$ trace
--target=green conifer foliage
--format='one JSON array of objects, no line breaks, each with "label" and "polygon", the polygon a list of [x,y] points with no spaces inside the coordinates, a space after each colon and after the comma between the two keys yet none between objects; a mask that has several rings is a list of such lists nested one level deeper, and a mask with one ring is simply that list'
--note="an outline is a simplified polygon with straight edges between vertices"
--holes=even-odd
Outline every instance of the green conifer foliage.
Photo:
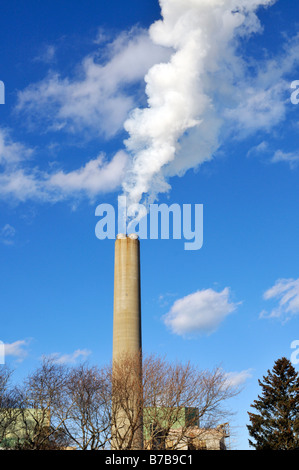
[{"label": "green conifer foliage", "polygon": [[283,357],[275,362],[273,369],[267,375],[263,377],[263,382],[259,380],[259,384],[262,388],[262,392],[250,407],[255,409],[256,413],[249,412],[250,425],[247,426],[250,437],[249,444],[257,450],[299,450],[299,376],[290,362],[287,358]]}]

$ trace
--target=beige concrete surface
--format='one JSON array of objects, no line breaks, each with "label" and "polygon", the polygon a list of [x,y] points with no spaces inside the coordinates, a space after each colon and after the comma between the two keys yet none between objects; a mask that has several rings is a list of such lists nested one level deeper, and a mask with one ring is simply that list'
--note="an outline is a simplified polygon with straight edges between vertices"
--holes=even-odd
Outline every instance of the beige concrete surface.
[{"label": "beige concrete surface", "polygon": [[[141,322],[140,266],[140,243],[138,237],[134,234],[129,236],[118,234],[115,244],[114,277],[114,301],[113,324],[113,363],[120,362],[126,357],[130,356],[133,358],[141,357],[142,347]],[[132,448],[138,450],[143,448],[143,437],[142,408],[140,409],[140,393],[136,394],[136,390],[142,390],[142,361],[136,361],[137,367],[129,373],[132,386],[131,395],[128,401],[129,405],[123,410],[119,405],[120,397],[113,395],[114,408],[116,411],[115,421],[116,425],[112,432],[115,436],[112,440],[112,448],[116,450],[128,439],[124,436],[130,436],[130,422],[134,416],[138,416],[136,428],[138,429],[134,434]]]},{"label": "beige concrete surface", "polygon": [[140,353],[142,345],[141,334],[141,310],[140,287],[140,243],[138,238],[118,236],[115,243],[114,300],[113,331],[113,360],[117,360],[120,355],[129,353],[136,354]]}]

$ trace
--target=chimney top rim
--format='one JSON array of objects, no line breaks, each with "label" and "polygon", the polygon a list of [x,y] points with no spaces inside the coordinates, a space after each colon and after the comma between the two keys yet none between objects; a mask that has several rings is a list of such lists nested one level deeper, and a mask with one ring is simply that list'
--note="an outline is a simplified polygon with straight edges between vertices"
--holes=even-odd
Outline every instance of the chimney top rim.
[{"label": "chimney top rim", "polygon": [[128,237],[131,239],[133,239],[138,240],[139,238],[137,234],[133,233],[131,235],[130,233]]},{"label": "chimney top rim", "polygon": [[138,240],[139,238],[138,234],[132,233],[128,235],[122,233],[118,233],[116,238],[119,239],[124,239],[129,238],[133,240]]},{"label": "chimney top rim", "polygon": [[126,234],[120,233],[118,233],[116,238],[119,239],[123,239],[127,238]]}]

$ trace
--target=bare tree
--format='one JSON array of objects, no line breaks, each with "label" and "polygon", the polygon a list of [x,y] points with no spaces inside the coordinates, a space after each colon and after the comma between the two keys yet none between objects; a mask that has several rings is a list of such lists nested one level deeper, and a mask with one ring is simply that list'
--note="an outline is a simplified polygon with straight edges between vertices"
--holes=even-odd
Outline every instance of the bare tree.
[{"label": "bare tree", "polygon": [[11,429],[14,427],[20,413],[20,410],[18,409],[19,399],[19,395],[16,388],[11,386],[10,382],[12,371],[8,367],[4,366],[0,368],[0,447],[5,448],[11,446]]},{"label": "bare tree", "polygon": [[[77,448],[83,450],[95,450],[104,449],[107,445],[110,438],[111,411],[111,383],[109,371],[105,368],[100,369],[96,367],[91,367],[86,364],[82,364],[70,370],[66,384],[66,392],[68,407],[67,414],[62,410],[61,420],[63,424],[64,433],[68,436],[69,442]],[[62,418],[64,414],[66,419]]]},{"label": "bare tree", "polygon": [[14,447],[20,449],[43,450],[73,448],[83,450],[96,450],[105,447],[110,438],[111,408],[111,382],[108,370],[90,367],[85,364],[70,368],[57,363],[51,358],[44,358],[40,367],[26,378],[22,387],[19,388],[18,405],[18,416],[17,425],[11,427],[10,434],[15,442]]},{"label": "bare tree", "polygon": [[[113,365],[113,400],[114,406],[112,414],[112,435],[113,447],[119,449],[129,449],[133,448],[134,437],[140,430],[141,425],[144,431],[144,442],[146,448],[162,448],[177,449],[187,441],[198,440],[200,432],[206,433],[207,429],[214,428],[229,417],[229,411],[225,408],[226,401],[234,396],[239,392],[227,380],[224,371],[220,368],[210,371],[206,370],[202,371],[188,363],[171,363],[164,359],[152,355],[143,359],[142,376],[143,374],[142,386],[139,386],[139,381],[132,382],[136,368],[136,362],[141,358],[126,355]],[[196,433],[189,432],[196,427]]]},{"label": "bare tree", "polygon": [[140,367],[141,355],[124,354],[116,361],[114,361],[110,369],[110,374],[112,385],[111,431],[111,448],[119,450],[134,450],[142,443],[143,427],[143,388],[142,379],[140,376]]},{"label": "bare tree", "polygon": [[[144,383],[143,387],[144,399],[144,424],[147,431],[145,437],[148,447],[178,449],[184,443],[200,439],[200,434],[204,435],[207,429],[213,429],[222,422],[228,419],[230,412],[225,408],[226,401],[236,395],[239,391],[229,383],[223,370],[219,367],[212,371],[201,370],[189,363],[170,363],[164,359],[154,356],[150,356],[144,360],[143,369]],[[189,432],[196,427],[196,433]]]},{"label": "bare tree", "polygon": [[[23,385],[19,389],[19,413],[17,424],[12,432],[16,443],[15,448],[36,450],[57,449],[65,448],[68,444],[66,437],[62,429],[63,422],[66,418],[66,402],[65,395],[68,370],[62,365],[56,364],[54,360],[50,358],[44,358],[41,365],[38,369],[28,376]],[[63,415],[60,410],[64,410]]]},{"label": "bare tree", "polygon": [[[221,368],[203,371],[190,363],[173,363],[156,356],[125,355],[112,364],[98,368],[84,364],[69,368],[57,363],[52,359],[44,359],[40,367],[26,378],[22,386],[12,393],[8,388],[9,373],[0,375],[0,438],[2,442],[7,434],[7,424],[10,423],[8,436],[15,441],[15,448],[40,450],[45,449],[60,449],[70,447],[83,450],[116,449],[137,449],[143,435],[145,448],[166,449],[181,449],[182,445],[191,447],[210,429],[214,429],[229,418],[229,412],[226,408],[227,401],[239,392],[226,380],[226,376]],[[142,359],[142,377],[140,377],[140,363]]]}]

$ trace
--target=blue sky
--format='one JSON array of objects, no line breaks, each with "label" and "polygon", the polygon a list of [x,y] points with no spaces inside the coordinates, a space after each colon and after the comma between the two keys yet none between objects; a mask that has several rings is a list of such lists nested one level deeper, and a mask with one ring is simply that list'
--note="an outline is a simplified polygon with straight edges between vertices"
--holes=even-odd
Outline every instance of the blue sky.
[{"label": "blue sky", "polygon": [[0,310],[1,318],[0,339],[6,344],[6,362],[15,369],[16,378],[20,379],[36,366],[42,355],[55,354],[58,360],[71,364],[85,359],[99,365],[109,362],[112,353],[113,261],[114,240],[97,240],[95,209],[101,203],[117,204],[117,196],[125,191],[134,203],[157,195],[159,203],[204,204],[204,244],[199,251],[184,251],[184,240],[141,240],[143,345],[145,352],[166,355],[171,360],[191,360],[203,368],[223,367],[230,377],[242,385],[243,391],[230,405],[237,412],[232,423],[233,448],[247,448],[247,411],[259,392],[257,382],[280,356],[292,357],[291,343],[299,338],[298,326],[299,300],[298,148],[299,106],[292,103],[292,82],[299,79],[299,60],[298,13],[292,0],[229,0],[225,2],[197,0],[129,1],[29,1],[15,0],[1,5],[0,32],[0,79],[5,83],[5,104],[0,106]]}]

